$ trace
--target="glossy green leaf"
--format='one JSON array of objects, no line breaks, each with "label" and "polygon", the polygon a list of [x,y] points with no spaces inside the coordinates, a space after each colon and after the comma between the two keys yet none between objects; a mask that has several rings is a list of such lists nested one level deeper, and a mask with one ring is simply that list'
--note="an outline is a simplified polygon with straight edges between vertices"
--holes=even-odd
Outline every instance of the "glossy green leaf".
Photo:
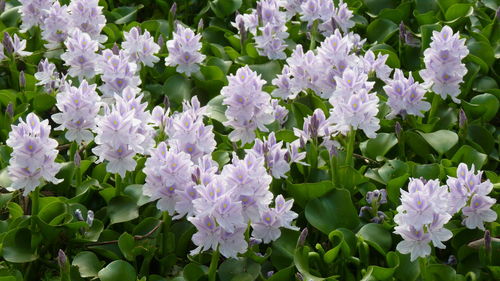
[{"label": "glossy green leaf", "polygon": [[436,150],[439,154],[443,154],[450,150],[454,146],[458,143],[458,136],[455,132],[446,130],[441,130],[434,132],[430,133],[426,133],[418,132],[427,142],[430,146]]},{"label": "glossy green leaf", "polygon": [[94,253],[89,251],[80,252],[73,258],[72,265],[77,267],[81,277],[97,277],[99,271],[102,267],[102,264]]},{"label": "glossy green leaf", "polygon": [[35,249],[33,249],[31,244],[32,238],[30,230],[26,228],[21,228],[9,231],[5,236],[3,240],[2,255],[5,260],[9,262],[16,263],[24,263],[31,262],[37,259],[38,257]]},{"label": "glossy green leaf", "polygon": [[[342,189],[334,189],[333,191],[319,198],[313,199],[306,205],[305,212],[306,217],[309,223],[322,232],[327,234],[336,229],[342,227],[349,229],[353,229],[357,227],[359,223],[358,213],[353,204],[351,198],[349,191]],[[325,216],[325,214],[336,214],[333,216]]]},{"label": "glossy green leaf", "polygon": [[132,220],[139,216],[138,212],[138,208],[134,200],[127,196],[119,196],[111,199],[108,206],[108,213],[112,224],[124,222]]},{"label": "glossy green leaf", "polygon": [[363,226],[357,233],[365,241],[371,246],[383,255],[385,255],[392,245],[392,241],[391,232],[385,228],[380,224],[370,223]]},{"label": "glossy green leaf", "polygon": [[116,260],[107,265],[107,266],[98,272],[98,276],[101,281],[136,281],[137,278],[135,269],[128,263],[124,261],[120,260]]}]

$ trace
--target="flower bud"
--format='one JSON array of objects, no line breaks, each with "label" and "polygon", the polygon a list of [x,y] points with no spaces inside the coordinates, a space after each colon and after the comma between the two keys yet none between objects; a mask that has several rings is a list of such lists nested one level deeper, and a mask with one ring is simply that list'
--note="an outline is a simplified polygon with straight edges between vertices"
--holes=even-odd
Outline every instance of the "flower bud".
[{"label": "flower bud", "polygon": [[13,105],[12,103],[9,103],[6,108],[6,112],[7,116],[10,116],[8,117],[13,118],[14,114]]},{"label": "flower bud", "polygon": [[2,40],[2,42],[6,52],[9,54],[11,54],[15,51],[14,50],[12,39],[9,33],[8,32],[4,32],[3,42]]},{"label": "flower bud", "polygon": [[164,47],[165,41],[164,43],[164,39],[161,33],[158,37],[157,42],[157,43],[160,47],[160,49]]},{"label": "flower bud", "polygon": [[84,221],[84,219],[82,213],[80,209],[76,209],[74,215],[75,213],[75,217],[80,221]]},{"label": "flower bud", "polygon": [[491,249],[491,240],[492,242],[490,231],[488,230],[486,230],[484,236],[484,243],[485,249],[486,251],[490,251]]},{"label": "flower bud", "polygon": [[165,109],[168,109],[170,107],[170,103],[169,99],[167,95],[165,95],[163,101],[163,102]]},{"label": "flower bud", "polygon": [[171,7],[169,13],[173,20],[174,19],[175,19],[176,16],[177,6],[176,2],[174,2]]},{"label": "flower bud", "polygon": [[25,88],[26,86],[26,79],[24,71],[20,71],[19,76],[19,84],[20,88]]},{"label": "flower bud", "polygon": [[306,238],[307,238],[308,232],[308,228],[306,228],[308,227],[304,228],[300,234],[299,238],[298,243],[300,246],[304,246]]},{"label": "flower bud", "polygon": [[197,29],[197,33],[202,33],[202,32],[204,28],[204,23],[203,18],[200,18],[200,19],[198,23]]},{"label": "flower bud", "polygon": [[402,130],[401,124],[398,122],[396,122],[395,127],[395,133],[398,139],[400,139]]},{"label": "flower bud", "polygon": [[112,51],[114,55],[119,55],[120,50],[116,42],[115,42],[112,48]]},{"label": "flower bud", "polygon": [[87,218],[86,222],[90,228],[93,224],[94,216],[94,212],[91,210],[90,209],[87,213]]},{"label": "flower bud", "polygon": [[465,111],[461,108],[459,111],[459,127],[460,129],[464,129],[466,127],[468,119],[467,118]]},{"label": "flower bud", "polygon": [[6,1],[4,0],[0,0],[0,14],[4,12],[6,4]]},{"label": "flower bud", "polygon": [[74,157],[74,163],[76,167],[80,167],[81,162],[81,158],[78,151],[76,151]]},{"label": "flower bud", "polygon": [[62,268],[66,265],[67,261],[67,257],[65,253],[62,249],[59,249],[58,253],[58,257],[57,260],[60,267]]}]

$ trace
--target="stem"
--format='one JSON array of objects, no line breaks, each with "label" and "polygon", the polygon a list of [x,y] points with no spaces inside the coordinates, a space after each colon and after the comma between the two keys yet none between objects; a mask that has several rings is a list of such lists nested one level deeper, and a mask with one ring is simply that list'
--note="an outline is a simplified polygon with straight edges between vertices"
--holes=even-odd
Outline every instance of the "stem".
[{"label": "stem", "polygon": [[428,263],[428,258],[426,257],[421,257],[419,258],[420,272],[420,280],[426,280],[426,275]]},{"label": "stem", "polygon": [[330,166],[331,170],[332,182],[336,188],[340,187],[338,169],[337,157],[336,155],[332,155],[331,157],[330,155]]},{"label": "stem", "polygon": [[318,20],[315,20],[313,23],[313,25],[311,31],[310,35],[311,34],[309,50],[313,50],[316,46],[316,40],[318,25],[319,24]]},{"label": "stem", "polygon": [[428,118],[427,122],[430,123],[435,116],[441,102],[441,98],[438,94],[434,94],[434,96],[432,102],[431,107]]},{"label": "stem", "polygon": [[348,136],[346,151],[346,157],[345,164],[352,167],[353,165],[353,159],[354,143],[356,134],[356,130],[352,129],[349,132],[347,138]]},{"label": "stem", "polygon": [[162,252],[163,256],[166,256],[167,255],[168,245],[168,235],[169,229],[171,222],[171,217],[166,210],[163,213],[163,229]]},{"label": "stem", "polygon": [[38,214],[39,202],[39,198],[40,188],[38,187],[36,187],[34,191],[31,194],[32,198],[31,214],[32,216],[36,216]]},{"label": "stem", "polygon": [[115,177],[115,196],[120,196],[122,192],[122,179],[120,175],[118,174],[116,174]]},{"label": "stem", "polygon": [[215,281],[216,279],[216,275],[219,258],[220,254],[218,249],[212,253],[212,257],[208,273],[208,280],[211,281]]}]

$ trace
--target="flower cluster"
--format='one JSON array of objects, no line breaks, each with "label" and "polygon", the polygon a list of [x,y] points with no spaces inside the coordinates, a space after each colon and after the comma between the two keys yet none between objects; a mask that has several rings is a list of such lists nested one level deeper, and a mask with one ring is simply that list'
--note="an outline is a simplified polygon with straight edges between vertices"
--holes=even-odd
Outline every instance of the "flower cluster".
[{"label": "flower cluster", "polygon": [[273,196],[269,189],[272,178],[268,175],[264,166],[264,159],[251,153],[241,160],[234,154],[232,164],[224,166],[221,174],[209,173],[205,172],[205,178],[200,177],[196,188],[200,197],[194,200],[194,217],[187,218],[196,226],[198,232],[193,235],[193,241],[198,247],[190,253],[195,254],[209,249],[218,250],[226,257],[236,257],[238,253],[245,253],[247,246],[244,235],[249,222],[253,229],[252,237],[265,243],[276,240],[281,234],[280,227],[298,229],[290,224],[298,215],[291,210],[294,200],[286,201],[279,195],[274,202],[274,207],[269,207],[273,200]]},{"label": "flower cluster", "polygon": [[430,241],[436,247],[443,249],[446,247],[442,242],[449,240],[452,236],[452,232],[443,226],[452,218],[449,209],[450,198],[447,186],[440,186],[439,180],[431,180],[425,183],[419,179],[411,179],[408,187],[408,191],[401,190],[401,204],[397,209],[398,213],[395,215],[394,220],[397,224],[394,233],[401,235],[404,240],[399,243],[395,249],[404,254],[410,253],[412,262],[419,257],[428,256],[431,252]]},{"label": "flower cluster", "polygon": [[96,63],[98,56],[96,53],[98,49],[98,45],[97,41],[91,39],[91,37],[86,33],[81,32],[79,29],[73,29],[69,37],[65,40],[65,45],[67,49],[66,52],[61,55],[61,59],[64,61],[66,66],[69,66],[68,74],[73,77],[77,77],[81,80],[84,78],[92,78],[95,74]]},{"label": "flower cluster", "polygon": [[59,1],[55,1],[52,5],[47,11],[47,14],[43,21],[41,25],[42,35],[43,39],[48,42],[45,46],[48,49],[55,49],[59,47],[65,41],[73,27],[71,24],[71,19],[67,5],[61,5]]},{"label": "flower cluster", "polygon": [[430,110],[430,103],[424,100],[424,96],[426,91],[422,85],[414,81],[411,71],[408,78],[406,78],[400,69],[396,69],[392,80],[389,80],[383,88],[388,97],[387,105],[391,107],[391,111],[386,118],[392,119],[398,114],[403,117],[407,114],[417,116],[424,117],[423,112]]},{"label": "flower cluster", "polygon": [[[149,197],[152,201],[157,200],[157,208],[162,211],[166,211],[173,216],[176,212],[180,215],[174,218],[180,218],[189,212],[190,207],[185,211],[179,208],[184,201],[191,202],[195,197],[197,191],[193,189],[194,184],[191,177],[192,171],[194,169],[193,164],[188,154],[174,149],[169,149],[165,142],[161,142],[151,153],[151,157],[146,160],[144,171],[146,175],[146,182],[143,188],[143,194]],[[191,197],[185,197],[184,194],[191,195]]]},{"label": "flower cluster", "polygon": [[376,116],[378,112],[378,105],[379,99],[376,93],[369,93],[373,86],[373,83],[368,81],[367,75],[356,68],[344,70],[342,77],[335,77],[338,86],[329,101],[334,106],[330,113],[330,121],[334,124],[333,129],[345,135],[350,131],[359,129],[363,130],[367,137],[372,138],[376,137],[376,132],[380,127],[379,120]]},{"label": "flower cluster", "polygon": [[478,228],[485,231],[484,222],[494,222],[497,218],[497,213],[490,208],[496,203],[496,199],[491,198],[487,195],[493,190],[493,184],[488,180],[481,182],[482,175],[482,171],[478,171],[475,174],[474,164],[469,171],[465,163],[460,163],[457,169],[457,177],[448,177],[447,184],[450,190],[450,211],[453,213],[459,212],[461,208],[464,218],[463,223],[467,228],[472,229]]},{"label": "flower cluster", "polygon": [[101,74],[101,79],[104,83],[99,88],[105,97],[112,97],[116,94],[121,96],[125,88],[130,88],[137,92],[141,90],[137,87],[141,84],[141,80],[138,75],[136,75],[137,66],[134,62],[130,62],[128,57],[123,50],[119,50],[118,54],[114,54],[112,50],[107,49],[102,52],[97,65],[97,72]]},{"label": "flower cluster", "polygon": [[141,36],[140,32],[140,28],[136,27],[132,27],[129,32],[124,32],[124,36],[125,40],[121,45],[125,53],[129,58],[133,62],[137,64],[142,63],[147,66],[152,67],[155,63],[159,61],[159,58],[154,55],[159,52],[160,46],[154,42],[154,39],[147,30]]},{"label": "flower cluster", "polygon": [[338,7],[335,7],[332,1],[326,0],[304,0],[300,6],[300,19],[303,21],[307,21],[309,26],[312,26],[315,21],[318,21],[319,25],[319,30],[326,36],[331,35],[338,27],[346,34],[354,25],[354,21],[351,20],[353,15],[352,11],[350,11],[345,3],[341,0]]},{"label": "flower cluster", "polygon": [[420,71],[420,75],[425,82],[425,86],[444,99],[448,96],[456,103],[461,103],[457,97],[460,93],[460,84],[463,80],[464,75],[467,73],[467,69],[461,61],[469,52],[465,44],[465,39],[459,39],[459,32],[454,34],[452,29],[448,26],[444,26],[440,32],[433,31],[432,41],[429,48],[424,51],[424,62],[426,68]]},{"label": "flower cluster", "polygon": [[136,153],[140,153],[147,154],[154,143],[152,139],[153,133],[144,127],[144,123],[150,123],[147,119],[151,115],[143,113],[145,106],[140,104],[141,97],[135,99],[135,91],[126,91],[130,94],[130,98],[122,98],[115,95],[116,105],[109,107],[105,106],[105,115],[96,117],[95,142],[98,145],[92,149],[92,152],[99,157],[98,162],[109,161],[106,168],[109,173],[117,173],[124,178],[126,171],[134,171],[137,162],[133,159]]},{"label": "flower cluster", "polygon": [[245,151],[248,153],[252,153],[259,157],[264,158],[265,162],[265,166],[270,172],[274,178],[287,178],[286,174],[290,169],[290,163],[289,165],[290,158],[289,154],[290,154],[286,148],[283,148],[283,141],[277,142],[274,132],[271,132],[268,137],[266,141],[265,137],[264,140],[256,139],[253,148]]},{"label": "flower cluster", "polygon": [[205,59],[205,55],[201,54],[200,52],[202,45],[200,42],[201,36],[200,34],[196,34],[189,28],[184,27],[180,24],[177,24],[175,33],[173,33],[173,39],[168,41],[166,43],[169,54],[165,61],[166,66],[177,66],[176,70],[181,73],[184,73],[188,76],[195,72],[199,71],[199,64]]},{"label": "flower cluster", "polygon": [[48,123],[48,119],[40,122],[39,118],[33,113],[27,114],[26,121],[20,119],[19,125],[12,125],[12,129],[9,134],[6,144],[13,149],[9,162],[8,173],[12,183],[11,188],[17,190],[24,189],[23,195],[26,196],[37,187],[45,180],[57,184],[63,180],[55,177],[62,165],[54,162],[58,152],[56,148],[59,143],[49,137],[51,128]]},{"label": "flower cluster", "polygon": [[174,148],[178,151],[182,151],[191,156],[191,160],[195,163],[202,157],[205,155],[210,155],[215,150],[216,142],[214,139],[213,126],[211,125],[206,126],[203,122],[205,107],[200,107],[200,103],[195,95],[189,104],[186,100],[183,104],[183,111],[172,115],[167,122],[165,130],[169,138],[168,141],[169,146]]},{"label": "flower cluster", "polygon": [[75,27],[83,32],[88,34],[92,39],[102,43],[108,38],[100,33],[106,24],[106,19],[102,13],[103,7],[98,5],[99,0],[72,0],[68,7],[71,17],[71,26]]},{"label": "flower cluster", "polygon": [[22,21],[21,28],[22,32],[25,32],[34,26],[37,26],[43,23],[43,21],[47,15],[47,7],[50,7],[55,0],[20,0],[21,4],[20,12]]},{"label": "flower cluster", "polygon": [[62,112],[52,115],[52,119],[61,126],[55,128],[55,130],[67,130],[65,136],[67,140],[79,143],[84,142],[90,142],[94,137],[91,131],[95,129],[95,120],[100,108],[100,98],[96,91],[96,85],[90,84],[84,79],[78,88],[70,85],[65,86],[63,91],[56,96],[57,100],[56,106]]},{"label": "flower cluster", "polygon": [[286,31],[286,14],[280,10],[280,1],[276,0],[262,0],[257,2],[257,9],[252,9],[250,14],[241,15],[237,15],[233,26],[239,29],[240,36],[245,37],[247,30],[253,35],[259,55],[266,56],[270,59],[285,59],[287,55],[283,52],[287,46],[285,40],[289,35]]},{"label": "flower cluster", "polygon": [[273,108],[270,103],[271,97],[261,89],[265,83],[256,72],[252,71],[247,65],[238,69],[236,74],[228,76],[229,83],[221,91],[221,95],[224,97],[223,104],[228,106],[225,114],[228,120],[224,124],[234,129],[229,135],[230,140],[234,142],[241,140],[242,144],[254,142],[255,137],[255,131],[257,128],[265,132],[269,130],[264,126],[274,121]]}]

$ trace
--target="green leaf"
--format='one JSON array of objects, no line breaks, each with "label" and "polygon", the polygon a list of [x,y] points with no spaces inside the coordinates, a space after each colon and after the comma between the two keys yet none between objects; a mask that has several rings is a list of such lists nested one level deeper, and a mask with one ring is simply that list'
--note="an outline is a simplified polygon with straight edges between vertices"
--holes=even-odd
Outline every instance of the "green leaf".
[{"label": "green leaf", "polygon": [[439,164],[435,163],[431,164],[429,164],[415,165],[412,170],[412,177],[417,178],[423,177],[425,179],[429,180],[439,178],[440,174],[440,168]]},{"label": "green leaf", "polygon": [[370,12],[371,13],[375,15],[379,14],[383,9],[389,8],[395,8],[397,5],[397,1],[389,0],[363,0],[364,3]]},{"label": "green leaf", "polygon": [[122,253],[127,260],[132,261],[135,259],[135,255],[131,252],[135,246],[135,242],[134,237],[126,232],[125,232],[120,235],[120,236],[118,240],[118,245]]},{"label": "green leaf", "polygon": [[446,130],[440,130],[435,132],[429,133],[418,132],[426,141],[429,145],[433,148],[441,155],[445,153],[458,143],[458,135],[454,132]]},{"label": "green leaf", "polygon": [[374,53],[376,55],[380,54],[385,55],[387,54],[388,56],[386,63],[386,64],[392,68],[399,68],[401,65],[401,63],[398,56],[395,51],[391,46],[384,44],[377,44],[370,48]]},{"label": "green leaf", "polygon": [[144,5],[140,4],[138,6],[134,7],[121,7],[113,10],[113,12],[120,10],[120,11],[116,13],[123,14],[125,14],[114,22],[119,25],[121,24],[125,24],[133,21],[136,19],[136,15],[138,11],[144,7]]},{"label": "green leaf", "polygon": [[226,118],[225,112],[227,108],[227,106],[222,104],[224,97],[225,96],[219,95],[209,101],[207,105],[206,115],[209,117],[222,123],[227,121],[227,116]]},{"label": "green leaf", "polygon": [[230,15],[240,8],[242,4],[242,0],[216,0],[212,2],[210,2],[210,4],[211,8],[218,17],[223,18],[229,15]]},{"label": "green leaf", "polygon": [[30,262],[36,260],[38,256],[35,249],[32,249],[32,238],[30,230],[26,228],[21,228],[9,231],[5,236],[3,240],[3,244],[2,253],[4,259],[9,262],[16,263],[25,263]]},{"label": "green leaf", "polygon": [[322,196],[330,191],[334,188],[332,181],[325,181],[314,183],[306,183],[294,184],[287,181],[287,189],[294,199],[297,204],[303,207],[311,200]]},{"label": "green leaf", "polygon": [[[357,227],[360,221],[359,222],[358,214],[352,202],[349,191],[342,189],[334,189],[333,191],[319,198],[313,199],[306,205],[305,212],[306,218],[310,224],[324,233],[327,234],[336,229],[342,227],[349,229],[353,229]],[[325,214],[336,214],[333,216],[325,216]]]},{"label": "green leaf", "polygon": [[177,107],[181,105],[183,100],[189,100],[191,96],[191,85],[189,80],[183,76],[178,74],[175,74],[166,80],[163,86],[165,92],[171,102],[173,107]]},{"label": "green leaf", "polygon": [[112,224],[124,222],[132,220],[139,216],[138,212],[138,208],[134,200],[127,196],[119,196],[111,199],[108,206],[107,210]]},{"label": "green leaf", "polygon": [[390,20],[386,19],[380,19],[380,18],[373,21],[368,25],[367,30],[367,37],[369,41],[374,42],[383,43],[391,37],[398,29],[398,25]]},{"label": "green leaf", "polygon": [[219,266],[218,271],[218,275],[221,281],[241,280],[243,278],[251,278],[243,280],[255,280],[258,276],[260,272],[261,266],[250,259],[243,258],[238,260],[234,259],[227,259]]},{"label": "green leaf", "polygon": [[479,152],[470,146],[468,145],[463,145],[457,151],[451,159],[456,165],[463,162],[470,166],[471,166],[473,163],[476,168],[477,169],[481,169],[484,164],[486,163],[488,156],[485,154]]},{"label": "green leaf", "polygon": [[81,277],[87,278],[88,277],[97,277],[99,271],[102,267],[102,264],[94,253],[89,251],[80,252],[73,258],[72,265],[77,267]]},{"label": "green leaf", "polygon": [[271,61],[263,64],[253,65],[249,65],[250,69],[257,72],[257,73],[262,75],[262,79],[266,80],[269,85],[276,76],[277,75],[281,73],[281,68],[280,64],[276,61]]},{"label": "green leaf", "polygon": [[41,94],[36,96],[35,96],[32,102],[34,110],[39,113],[42,113],[50,109],[56,104],[56,100],[53,96],[46,94]]},{"label": "green leaf", "polygon": [[377,251],[383,255],[386,255],[387,251],[391,248],[392,240],[391,233],[381,225],[373,223],[370,223],[365,225],[358,231],[357,235],[358,235],[371,246],[377,250]]},{"label": "green leaf", "polygon": [[447,21],[451,21],[462,18],[465,18],[469,16],[473,13],[473,9],[471,4],[466,4],[458,3],[460,4],[455,4],[448,8],[445,14],[445,17]]},{"label": "green leaf", "polygon": [[394,133],[378,133],[376,138],[370,139],[364,142],[360,143],[360,148],[363,155],[370,158],[375,159],[379,156],[385,156],[386,153],[390,151],[390,149],[396,145],[398,141]]},{"label": "green leaf", "polygon": [[293,261],[295,246],[297,240],[299,236],[299,232],[287,229],[283,229],[280,238],[273,242],[272,245],[271,261],[274,266],[279,269],[283,269],[291,265]]},{"label": "green leaf", "polygon": [[197,281],[205,275],[208,271],[207,267],[202,265],[193,263],[188,263],[184,268],[183,272],[183,276],[186,281]]},{"label": "green leaf", "polygon": [[122,260],[118,260],[110,263],[104,268],[98,272],[98,276],[101,281],[136,281],[137,279],[136,272],[134,268],[128,263]]},{"label": "green leaf", "polygon": [[470,102],[470,103],[474,105],[478,105],[479,111],[481,115],[482,120],[486,121],[486,122],[490,121],[496,116],[498,111],[500,107],[500,103],[498,99],[498,98],[491,94],[487,93],[483,94],[481,94],[473,97]]}]

